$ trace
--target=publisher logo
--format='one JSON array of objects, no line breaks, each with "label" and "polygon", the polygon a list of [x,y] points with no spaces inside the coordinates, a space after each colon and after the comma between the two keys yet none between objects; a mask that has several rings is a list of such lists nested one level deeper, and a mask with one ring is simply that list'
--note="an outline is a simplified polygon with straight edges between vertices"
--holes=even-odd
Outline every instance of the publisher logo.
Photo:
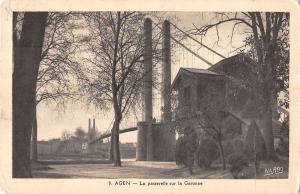
[{"label": "publisher logo", "polygon": [[276,166],[272,168],[265,168],[265,172],[264,176],[272,175],[281,174],[283,173],[283,167],[279,166]]}]

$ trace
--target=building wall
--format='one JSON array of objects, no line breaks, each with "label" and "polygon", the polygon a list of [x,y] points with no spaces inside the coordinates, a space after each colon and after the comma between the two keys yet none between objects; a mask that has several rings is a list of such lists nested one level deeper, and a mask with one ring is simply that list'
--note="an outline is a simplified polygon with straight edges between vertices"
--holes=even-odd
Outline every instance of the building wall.
[{"label": "building wall", "polygon": [[[203,110],[204,108],[219,109],[224,108],[225,102],[224,100],[225,96],[225,81],[219,76],[202,75],[196,78],[192,78],[183,74],[181,80],[180,78],[178,93],[178,102],[179,114],[185,115],[189,112],[194,112],[199,110]],[[185,88],[190,87],[190,100],[185,99]],[[200,85],[203,91],[199,92]],[[190,101],[187,105],[186,101]]]},{"label": "building wall", "polygon": [[138,122],[137,125],[138,129],[137,136],[137,142],[136,155],[136,159],[139,161],[146,161],[147,159],[147,131],[148,123],[146,122]]}]

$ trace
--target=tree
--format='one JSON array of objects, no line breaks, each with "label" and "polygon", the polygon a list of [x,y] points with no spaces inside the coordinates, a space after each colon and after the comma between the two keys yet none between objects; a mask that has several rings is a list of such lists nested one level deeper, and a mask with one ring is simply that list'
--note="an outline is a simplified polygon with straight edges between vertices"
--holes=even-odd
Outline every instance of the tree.
[{"label": "tree", "polygon": [[[176,108],[174,113],[178,119],[172,122],[172,126],[178,133],[190,138],[189,142],[191,143],[195,141],[191,139],[197,137],[197,142],[201,143],[198,145],[197,156],[206,157],[201,159],[205,164],[201,164],[204,166],[209,167],[212,162],[221,155],[222,163],[222,167],[224,171],[226,168],[226,163],[224,150],[223,141],[234,135],[239,133],[240,124],[234,120],[230,114],[224,109],[214,106],[207,106],[201,110],[195,111],[190,111],[186,112],[183,108]],[[217,152],[211,153],[215,150],[214,147],[214,143],[217,150]],[[198,158],[196,158],[196,162],[201,163]],[[195,129],[190,130],[191,126]],[[197,131],[195,134],[194,130]]]},{"label": "tree", "polygon": [[52,12],[48,15],[43,48],[41,56],[40,66],[38,74],[36,93],[36,99],[33,124],[32,141],[32,159],[37,162],[37,130],[38,126],[37,119],[37,107],[39,103],[53,104],[55,103],[57,107],[64,107],[65,100],[70,99],[74,99],[76,96],[76,87],[75,82],[80,73],[80,67],[74,58],[78,47],[73,30],[74,26],[73,21],[77,19],[69,12]]},{"label": "tree", "polygon": [[82,141],[86,138],[87,134],[81,127],[77,127],[74,134],[75,134],[75,138],[76,137],[80,140]]},{"label": "tree", "polygon": [[[113,162],[115,166],[121,166],[119,146],[119,134],[120,122],[129,111],[133,109],[133,105],[137,103],[141,93],[142,81],[144,74],[142,66],[143,64],[143,23],[145,18],[145,14],[138,12],[98,12],[84,15],[88,24],[89,33],[85,40],[87,50],[90,56],[85,59],[87,63],[87,75],[82,81],[83,87],[89,95],[88,100],[98,107],[104,109],[113,108],[114,112],[114,121],[111,138],[113,154]],[[157,51],[155,42],[153,47],[154,57]]]},{"label": "tree", "polygon": [[[232,23],[232,35],[233,35],[237,25],[244,25],[244,32],[249,33],[253,37],[254,53],[253,53],[255,57],[253,58],[256,62],[255,68],[257,72],[257,84],[250,86],[259,104],[258,113],[258,118],[261,118],[264,126],[263,131],[267,149],[267,159],[277,159],[274,149],[274,140],[272,126],[272,106],[271,102],[277,102],[275,90],[275,74],[277,56],[276,53],[280,50],[279,46],[282,41],[282,37],[288,32],[289,14],[281,12],[267,12],[263,13],[257,12],[243,12],[239,13],[217,13],[214,22],[195,29],[193,33],[204,37],[210,29],[215,29],[219,38],[218,30],[220,25],[230,22]],[[288,38],[286,37],[285,42],[288,43]],[[289,50],[287,45],[286,50],[287,52]],[[287,75],[286,70],[284,75]]]},{"label": "tree", "polygon": [[213,138],[216,142],[219,147],[219,151],[222,159],[222,167],[224,171],[226,168],[226,164],[225,159],[224,150],[222,142],[224,140],[225,130],[223,124],[223,122],[227,115],[226,115],[224,111],[221,111],[207,110],[202,112],[200,118],[198,115],[198,120],[197,118],[199,124],[206,134],[207,134]]},{"label": "tree", "polygon": [[[277,95],[279,106],[280,106],[287,109],[289,108],[289,94],[288,90],[289,86],[289,50],[290,46],[289,41],[289,20],[284,20],[282,24],[282,31],[279,36],[278,39],[273,58],[274,58],[273,64],[274,68],[274,95]],[[256,52],[254,42],[254,38],[252,34],[246,38],[244,42],[245,42],[244,48],[242,48],[240,52],[241,52],[246,55],[253,59],[257,58],[256,56]],[[280,94],[281,96],[282,97],[278,98]]]},{"label": "tree", "polygon": [[66,12],[50,12],[48,17],[44,43],[40,65],[36,95],[36,103],[38,104],[41,102],[50,103],[55,102],[57,106],[63,106],[65,99],[73,99],[76,94],[76,80],[80,75],[81,71],[80,66],[75,57],[77,53],[79,45],[73,32],[76,28],[76,14],[75,17],[72,13]]},{"label": "tree", "polygon": [[67,130],[65,130],[62,132],[61,139],[63,141],[67,141],[71,139],[72,137],[72,133]]},{"label": "tree", "polygon": [[173,94],[173,112],[175,119],[172,124],[174,129],[181,134],[185,134],[185,136],[193,132],[188,128],[192,128],[197,132],[191,136],[197,136],[200,143],[198,146],[197,155],[198,155],[196,159],[201,159],[202,165],[208,167],[217,158],[221,155],[223,171],[226,169],[225,153],[224,152],[223,141],[227,139],[233,135],[237,135],[240,131],[240,122],[237,122],[227,110],[227,106],[224,102],[224,92],[220,91],[225,85],[225,80],[211,80],[208,83],[201,85],[202,90],[201,91],[201,97],[198,93],[198,102],[194,102],[188,101],[183,95],[180,103],[179,98],[180,94]]},{"label": "tree", "polygon": [[[74,98],[76,95],[76,87],[73,81],[76,81],[76,77],[80,75],[80,69],[78,63],[73,59],[78,47],[73,30],[77,26],[73,23],[76,21],[76,15],[69,12],[52,12],[48,14],[45,31],[43,47],[40,62],[35,97],[36,101],[33,115],[32,142],[31,156],[33,161],[37,161],[37,130],[38,126],[37,119],[37,105],[43,102],[47,104],[56,104],[58,108],[60,107],[64,107],[64,100]],[[15,40],[18,41],[22,28],[21,29],[24,17],[24,13],[20,13],[16,15],[15,32]]]},{"label": "tree", "polygon": [[14,56],[13,79],[13,177],[18,178],[26,178],[31,177],[30,158],[30,145],[35,99],[35,95],[37,80],[40,59],[42,51],[43,42],[46,23],[48,12],[26,12],[24,15],[24,20],[22,25],[22,29],[19,42],[17,39],[16,25],[17,21],[17,14],[15,11],[13,19],[14,35],[13,46]]}]

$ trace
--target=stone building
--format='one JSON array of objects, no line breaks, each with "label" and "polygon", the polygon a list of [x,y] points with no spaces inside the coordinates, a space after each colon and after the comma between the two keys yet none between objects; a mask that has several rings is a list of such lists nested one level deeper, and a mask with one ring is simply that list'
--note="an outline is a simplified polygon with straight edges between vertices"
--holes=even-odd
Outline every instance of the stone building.
[{"label": "stone building", "polygon": [[[177,105],[173,119],[175,122],[179,123],[181,128],[192,127],[199,133],[201,133],[201,128],[197,122],[197,116],[202,112],[213,111],[215,112],[225,110],[228,115],[224,121],[224,130],[227,130],[235,128],[237,136],[230,138],[231,144],[235,137],[244,142],[247,132],[247,131],[252,121],[256,122],[262,135],[262,124],[258,112],[259,110],[258,101],[254,96],[250,88],[255,86],[256,77],[255,64],[251,59],[241,54],[239,54],[234,56],[224,59],[207,69],[181,68],[180,69],[172,84],[172,88],[173,92],[177,98]],[[277,103],[272,103],[273,111],[273,126],[274,134],[278,136],[280,129],[280,122],[277,121]]]}]

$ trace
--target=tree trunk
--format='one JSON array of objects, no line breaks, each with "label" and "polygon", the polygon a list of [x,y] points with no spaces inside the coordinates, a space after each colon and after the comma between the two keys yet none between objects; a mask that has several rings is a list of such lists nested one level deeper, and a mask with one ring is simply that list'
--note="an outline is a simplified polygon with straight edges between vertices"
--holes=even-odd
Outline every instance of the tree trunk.
[{"label": "tree trunk", "polygon": [[113,151],[114,149],[113,156],[114,166],[121,166],[120,154],[119,143],[119,130],[120,120],[118,119],[116,119],[115,126],[113,130],[114,130],[114,136],[113,141],[114,139],[113,146]]},{"label": "tree trunk", "polygon": [[44,37],[46,23],[48,12],[26,12],[24,16],[21,35],[19,44],[14,46],[14,51],[18,54],[14,56],[13,86],[13,129],[13,139],[12,152],[13,168],[12,170],[14,178],[27,178],[31,177],[30,156],[31,137],[33,116],[35,101],[36,84]]},{"label": "tree trunk", "polygon": [[[261,106],[263,107],[262,116],[261,114],[263,126],[263,133],[267,151],[266,156],[267,160],[276,160],[277,158],[274,148],[274,140],[272,122],[272,110],[271,101],[274,87],[273,72],[274,74],[273,64],[274,56],[275,52],[276,42],[281,24],[282,20],[282,16],[283,15],[279,16],[278,27],[273,26],[272,30],[266,30],[266,34],[263,38],[263,43],[260,39],[258,32],[256,23],[257,19],[256,15],[254,13],[250,13],[252,22],[252,28],[254,37],[254,41],[258,58],[259,70],[258,79],[262,82],[262,87],[259,87],[258,93],[262,95],[262,102]],[[267,17],[267,22],[271,21],[270,14]],[[260,26],[260,31],[264,31],[263,25],[261,28]],[[268,24],[266,27],[267,28],[271,27]]]},{"label": "tree trunk", "polygon": [[277,158],[274,147],[274,139],[272,121],[272,115],[271,98],[271,94],[270,90],[265,90],[264,93],[264,109],[262,117],[263,131],[264,138],[266,146],[266,151],[267,151],[266,155],[266,159],[269,160],[276,160]]},{"label": "tree trunk", "polygon": [[194,173],[192,168],[194,163],[194,154],[189,148],[187,151],[187,162],[188,170],[191,176],[192,175],[194,174]]},{"label": "tree trunk", "polygon": [[31,158],[32,156],[32,161],[37,162],[38,158],[37,157],[37,116],[36,105],[35,105],[33,113],[33,119],[32,134],[31,151],[32,151]]},{"label": "tree trunk", "polygon": [[115,132],[113,133],[114,137],[112,138],[113,142],[113,160],[114,166],[121,166],[120,154],[119,145],[119,128],[120,122],[122,118],[121,107],[119,106],[118,99],[118,88],[116,78],[116,70],[118,53],[119,39],[121,25],[120,12],[117,12],[117,27],[115,35],[114,55],[113,59],[112,78],[112,87],[113,105],[115,116],[115,125],[113,131]]},{"label": "tree trunk", "polygon": [[113,153],[114,151],[113,152],[114,148],[114,142],[113,144],[114,140],[115,134],[114,136],[115,129],[114,131],[115,126],[115,122],[114,121],[113,127],[111,131],[111,135],[110,150],[110,158],[109,158],[111,162],[115,161],[113,160],[114,156],[113,158],[114,154]]},{"label": "tree trunk", "polygon": [[272,108],[272,99],[274,98],[273,93],[274,95],[274,71],[273,67],[275,50],[274,51],[275,46],[271,42],[264,47],[267,47],[266,55],[263,68],[263,80],[264,80],[262,89],[264,90],[262,91],[261,91],[263,99],[263,106],[262,104],[263,109],[262,114],[263,131],[266,147],[267,152],[266,155],[266,159],[269,160],[276,160],[277,158],[274,147],[274,139],[272,121],[273,117]]},{"label": "tree trunk", "polygon": [[225,160],[224,151],[223,147],[222,142],[221,140],[216,141],[218,142],[219,147],[221,155],[222,161],[222,169],[225,170],[226,168],[226,164]]}]

